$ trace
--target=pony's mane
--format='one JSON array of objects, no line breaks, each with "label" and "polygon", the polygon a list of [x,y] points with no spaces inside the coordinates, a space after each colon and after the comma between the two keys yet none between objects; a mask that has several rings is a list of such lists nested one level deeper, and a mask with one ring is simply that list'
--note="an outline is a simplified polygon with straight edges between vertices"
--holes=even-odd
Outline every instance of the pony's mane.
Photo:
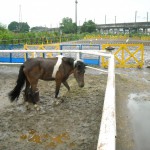
[{"label": "pony's mane", "polygon": [[74,68],[78,62],[82,62],[82,63],[84,62],[80,59],[76,59],[74,62]]},{"label": "pony's mane", "polygon": [[86,66],[82,60],[78,59],[74,61],[74,68],[77,68],[80,72],[84,72],[86,68]]}]

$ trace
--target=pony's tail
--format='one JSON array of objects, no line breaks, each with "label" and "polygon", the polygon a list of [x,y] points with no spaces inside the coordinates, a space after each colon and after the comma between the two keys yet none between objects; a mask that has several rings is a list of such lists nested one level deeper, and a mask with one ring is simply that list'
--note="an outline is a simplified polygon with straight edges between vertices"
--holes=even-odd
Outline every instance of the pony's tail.
[{"label": "pony's tail", "polygon": [[13,100],[18,100],[18,98],[23,87],[25,83],[26,78],[24,72],[23,71],[24,65],[21,65],[19,72],[17,82],[16,80],[16,85],[12,91],[10,91],[10,93],[8,95],[11,102],[15,101]]}]

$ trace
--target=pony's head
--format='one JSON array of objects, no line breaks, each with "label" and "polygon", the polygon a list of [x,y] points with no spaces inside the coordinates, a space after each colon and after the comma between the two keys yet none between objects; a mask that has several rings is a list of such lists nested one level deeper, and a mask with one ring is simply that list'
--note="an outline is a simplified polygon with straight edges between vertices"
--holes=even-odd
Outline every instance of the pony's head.
[{"label": "pony's head", "polygon": [[84,87],[84,75],[86,67],[84,66],[86,66],[83,62],[82,60],[75,60],[74,63],[74,76],[76,80],[78,83],[79,87]]},{"label": "pony's head", "polygon": [[84,87],[84,75],[86,67],[86,66],[83,61],[79,59],[75,60],[72,58],[63,57],[64,62],[68,62],[66,63],[70,65],[71,66],[73,66],[72,74],[73,73],[76,80],[79,86],[80,87]]}]

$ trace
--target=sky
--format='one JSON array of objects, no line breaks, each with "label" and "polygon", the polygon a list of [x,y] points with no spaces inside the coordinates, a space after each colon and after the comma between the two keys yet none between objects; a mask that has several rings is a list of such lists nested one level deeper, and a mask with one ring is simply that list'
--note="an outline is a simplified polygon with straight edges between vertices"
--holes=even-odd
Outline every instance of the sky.
[{"label": "sky", "polygon": [[[59,25],[62,21],[63,18],[68,17],[72,19],[74,23],[75,21],[75,0],[1,0],[0,11],[0,23],[7,26],[13,21],[22,22],[27,22],[30,27],[40,26],[49,27],[59,27]],[[148,14],[148,21],[150,21],[150,0],[95,0],[76,0],[78,1],[77,8],[77,23],[78,25],[82,25],[85,21],[91,20],[95,22],[96,24],[115,23],[115,19],[117,23],[135,22],[135,13],[136,15],[136,22],[142,22],[147,21],[147,12]]]}]

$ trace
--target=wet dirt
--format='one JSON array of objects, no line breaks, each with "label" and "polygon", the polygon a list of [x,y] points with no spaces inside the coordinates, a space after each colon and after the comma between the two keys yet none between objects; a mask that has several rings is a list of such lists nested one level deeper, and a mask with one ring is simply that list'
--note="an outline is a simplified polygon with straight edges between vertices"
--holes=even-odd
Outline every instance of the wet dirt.
[{"label": "wet dirt", "polygon": [[[102,74],[96,71],[87,69],[85,76],[85,87],[80,89],[72,75],[68,81],[71,88],[71,92],[67,92],[66,88],[62,84],[58,101],[63,100],[65,101],[59,105],[55,105],[56,100],[54,97],[55,83],[51,82],[39,81],[40,98],[41,98],[39,105],[41,109],[40,111],[36,111],[32,104],[30,106],[30,110],[27,110],[24,103],[23,104],[22,94],[17,102],[11,103],[9,102],[7,94],[14,87],[18,73],[19,67],[5,66],[0,66],[0,106],[0,149],[9,150],[16,150],[20,149],[25,150],[31,150],[35,149],[44,150],[96,150],[103,105],[105,90],[107,79],[107,74]],[[141,135],[139,131],[139,126],[140,122],[145,122],[145,131],[150,131],[146,123],[146,115],[144,113],[146,110],[148,118],[149,111],[145,107],[149,108],[148,104],[150,100],[148,93],[150,89],[149,85],[150,79],[150,72],[149,68],[145,68],[141,69],[116,69],[116,112],[117,126],[116,149],[119,150],[135,150],[144,143],[141,142],[138,146],[137,144],[139,140],[141,141]],[[145,117],[141,117],[140,113],[145,115]],[[134,108],[138,106],[140,110]],[[149,139],[147,133],[147,138],[147,142]],[[139,94],[141,93],[147,93],[145,94]],[[137,101],[136,95],[138,97]]]},{"label": "wet dirt", "polygon": [[[72,75],[69,79],[69,84],[72,90],[68,93],[64,86],[61,87],[60,96],[57,101],[65,100],[59,105],[54,105],[56,101],[54,97],[55,83],[53,82],[48,82],[40,81],[39,83],[40,97],[41,99],[39,104],[41,109],[40,111],[36,111],[32,105],[30,105],[30,110],[26,110],[25,104],[24,106],[21,94],[18,102],[10,103],[7,94],[14,87],[18,72],[18,66],[0,66],[0,149],[5,150],[16,150],[20,149],[25,150],[88,150],[96,150],[102,112],[105,90],[107,79],[107,74],[100,74],[99,72],[87,69],[85,77],[85,87],[80,89]],[[150,128],[149,116],[150,101],[150,97],[149,93],[150,89],[150,68],[146,68],[150,61],[150,55],[149,46],[145,46],[145,66],[141,69],[116,69],[116,115],[117,127],[116,146],[116,150],[150,150],[150,138],[149,134]]]},{"label": "wet dirt", "polygon": [[32,150],[36,149],[41,150],[45,149],[50,150],[52,149],[57,150],[92,150],[96,149],[99,130],[101,119],[105,89],[107,78],[107,74],[95,75],[89,74],[87,69],[85,77],[85,88],[79,88],[73,76],[70,76],[68,82],[71,88],[71,92],[67,92],[67,89],[62,85],[59,96],[58,100],[64,100],[64,102],[58,105],[54,105],[56,101],[54,97],[55,83],[51,82],[40,81],[38,86],[40,91],[40,99],[41,99],[39,104],[41,109],[40,111],[36,111],[32,105],[30,105],[30,110],[27,111],[22,99],[22,94],[17,102],[10,103],[7,96],[8,92],[14,87],[18,73],[19,67],[5,66],[0,66],[0,107],[0,149],[5,150],[16,150],[20,149],[25,150]]},{"label": "wet dirt", "polygon": [[149,122],[148,116],[150,115],[150,110],[149,112],[150,104],[150,93],[149,95],[150,87],[150,69],[148,68],[144,68],[142,69],[116,69],[116,70],[119,74],[120,75],[115,77],[119,79],[117,79],[116,82],[116,114],[117,128],[116,149],[119,150],[149,150],[150,148],[150,135],[149,137],[150,126],[148,126]]},{"label": "wet dirt", "polygon": [[150,133],[150,100],[150,93],[148,92],[142,92],[138,93],[133,93],[129,95],[129,100],[128,107],[130,112],[132,116],[132,122],[134,130],[138,132],[134,132],[135,142],[137,146],[137,150],[149,150],[150,148],[150,141],[149,137]]}]

